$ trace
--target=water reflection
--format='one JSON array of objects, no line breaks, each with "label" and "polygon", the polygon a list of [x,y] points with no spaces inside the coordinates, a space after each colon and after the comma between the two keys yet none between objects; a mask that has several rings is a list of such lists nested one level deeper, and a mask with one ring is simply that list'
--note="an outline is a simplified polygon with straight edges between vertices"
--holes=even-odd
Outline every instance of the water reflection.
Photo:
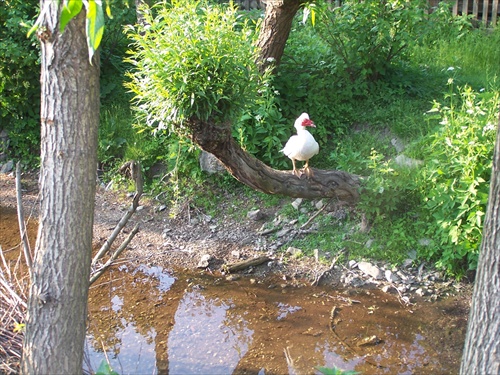
[{"label": "water reflection", "polygon": [[[268,284],[257,285],[244,278],[236,282],[228,282],[221,278],[205,275],[188,275],[178,271],[175,276],[161,268],[142,266],[133,270],[115,270],[98,286],[92,289],[89,304],[90,318],[88,342],[90,363],[95,371],[106,352],[113,368],[121,374],[283,374],[291,373],[310,374],[318,373],[314,366],[337,367],[369,374],[402,374],[423,373],[446,374],[458,371],[460,352],[448,352],[446,348],[432,345],[439,333],[431,323],[444,315],[437,306],[410,310],[401,306],[395,296],[375,292],[359,291],[355,296],[356,304],[342,293],[320,288],[298,287],[268,288]],[[365,337],[375,335],[382,340],[379,344],[366,346],[358,345]],[[339,311],[334,333],[331,329],[330,311],[334,305]],[[441,362],[440,356],[448,359]]]},{"label": "water reflection", "polygon": [[248,328],[248,323],[243,316],[231,312],[231,301],[218,298],[207,298],[198,291],[192,291],[184,294],[175,315],[175,324],[168,339],[169,374],[231,374],[248,350],[252,342],[253,330]]}]

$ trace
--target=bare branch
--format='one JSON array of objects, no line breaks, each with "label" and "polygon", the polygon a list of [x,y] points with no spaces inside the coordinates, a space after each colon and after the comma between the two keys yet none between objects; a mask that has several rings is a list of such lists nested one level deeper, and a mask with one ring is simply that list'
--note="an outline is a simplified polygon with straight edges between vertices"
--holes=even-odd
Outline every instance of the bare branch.
[{"label": "bare branch", "polygon": [[27,237],[27,232],[25,223],[24,218],[24,212],[22,203],[21,180],[21,167],[20,162],[17,162],[16,167],[16,181],[17,203],[17,208],[19,228],[22,242],[23,246],[23,251],[26,263],[27,264],[30,277],[30,280],[32,277],[32,263],[31,251],[28,238]]}]

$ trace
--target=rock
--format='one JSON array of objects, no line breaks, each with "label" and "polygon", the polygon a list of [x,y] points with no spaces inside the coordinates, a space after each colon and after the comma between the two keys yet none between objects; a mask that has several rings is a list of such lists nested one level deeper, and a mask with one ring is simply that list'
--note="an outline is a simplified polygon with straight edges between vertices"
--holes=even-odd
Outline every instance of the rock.
[{"label": "rock", "polygon": [[286,251],[286,253],[291,255],[295,257],[302,255],[302,250],[294,247],[289,247]]},{"label": "rock", "polygon": [[198,263],[197,268],[202,268],[200,269],[206,268],[209,266],[209,262],[212,258],[213,257],[209,254],[206,254],[202,255]]},{"label": "rock", "polygon": [[302,198],[298,198],[296,199],[292,202],[292,206],[296,209],[298,210],[300,206],[302,203],[303,199]]},{"label": "rock", "polygon": [[256,210],[249,211],[247,214],[247,218],[252,219],[250,220],[258,221],[262,219],[263,219],[264,216],[260,209],[256,209]]},{"label": "rock", "polygon": [[239,259],[241,256],[240,251],[236,250],[233,250],[231,253],[231,254],[234,258]]},{"label": "rock", "polygon": [[162,211],[166,210],[167,206],[165,205],[160,205],[157,209],[158,212],[162,212]]},{"label": "rock", "polygon": [[399,281],[399,278],[389,270],[386,270],[385,273],[385,277],[388,282],[390,282],[394,283]]},{"label": "rock", "polygon": [[202,151],[200,155],[199,160],[201,170],[211,174],[220,173],[224,173],[226,170],[223,164],[212,154],[205,151]]},{"label": "rock", "polygon": [[404,151],[405,147],[403,143],[399,138],[396,137],[391,139],[391,143],[394,147],[396,149],[397,153],[400,153]]},{"label": "rock", "polygon": [[402,264],[402,267],[405,268],[406,268],[410,267],[413,263],[413,259],[405,259]]},{"label": "rock", "polygon": [[13,160],[10,160],[3,164],[1,166],[0,172],[3,173],[8,173],[12,171],[14,167],[14,163]]},{"label": "rock", "polygon": [[349,268],[352,269],[356,267],[357,266],[357,262],[354,260],[350,260],[348,263]]},{"label": "rock", "polygon": [[426,295],[426,291],[425,293],[424,289],[420,288],[419,287],[416,291],[415,289],[415,294],[422,297],[422,296]]},{"label": "rock", "polygon": [[318,201],[315,205],[316,209],[321,210],[319,209],[323,208],[324,204],[323,200]]},{"label": "rock", "polygon": [[383,278],[382,271],[376,266],[368,262],[359,262],[358,264],[358,268],[365,274],[370,276],[378,280]]},{"label": "rock", "polygon": [[239,275],[233,274],[229,274],[231,275],[226,276],[226,280],[229,281],[236,281],[240,279],[241,277]]},{"label": "rock", "polygon": [[415,168],[423,164],[423,161],[410,158],[402,154],[399,154],[394,160],[396,164],[402,167],[413,168]]}]

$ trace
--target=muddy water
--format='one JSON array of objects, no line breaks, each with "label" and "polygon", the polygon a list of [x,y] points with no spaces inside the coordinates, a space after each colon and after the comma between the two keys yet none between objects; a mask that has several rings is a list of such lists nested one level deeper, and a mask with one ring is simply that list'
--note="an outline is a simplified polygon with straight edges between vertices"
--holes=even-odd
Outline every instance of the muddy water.
[{"label": "muddy water", "polygon": [[114,270],[91,291],[88,348],[89,363],[95,369],[106,354],[115,370],[122,374],[309,374],[319,373],[314,366],[337,367],[369,374],[457,374],[465,329],[465,321],[457,317],[453,299],[431,304],[418,304],[409,308],[400,304],[396,296],[384,294],[376,290],[341,291],[325,288],[311,288],[300,283],[280,279],[257,282],[248,276],[232,282],[213,275],[191,274],[180,271],[173,273],[158,267],[141,266],[135,269],[124,266]]},{"label": "muddy water", "polygon": [[[309,374],[319,373],[314,366],[337,367],[369,374],[457,374],[465,334],[467,313],[460,298],[454,297],[433,303],[421,302],[409,307],[401,305],[396,296],[366,289],[346,291],[308,286],[296,280],[270,279],[255,281],[250,274],[235,281],[226,281],[223,277],[180,270],[173,271],[150,265],[121,265],[105,275],[90,290],[86,369],[96,369],[106,356],[114,369],[121,374]],[[19,259],[19,237],[15,210],[0,208],[0,241],[7,259]],[[36,234],[36,222],[29,226],[33,239]]]}]

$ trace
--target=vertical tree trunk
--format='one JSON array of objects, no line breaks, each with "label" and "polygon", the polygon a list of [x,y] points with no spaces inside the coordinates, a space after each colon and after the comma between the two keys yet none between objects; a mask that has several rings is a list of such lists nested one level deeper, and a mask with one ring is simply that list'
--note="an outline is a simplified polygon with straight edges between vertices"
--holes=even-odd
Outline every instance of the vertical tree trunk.
[{"label": "vertical tree trunk", "polygon": [[500,368],[500,230],[500,118],[499,121],[494,157],[488,206],[484,227],[478,267],[473,296],[460,372],[461,375],[476,374],[500,374]]},{"label": "vertical tree trunk", "polygon": [[265,16],[257,44],[260,51],[259,57],[257,62],[262,72],[271,64],[279,65],[283,54],[284,50],[291,28],[293,19],[299,8],[302,0],[270,0],[266,4]]},{"label": "vertical tree trunk", "polygon": [[89,62],[85,30],[86,15],[84,10],[67,25],[62,35],[59,31],[60,2],[51,0],[41,0],[41,9],[46,10],[43,21],[38,31],[42,51],[41,82],[41,157],[40,188],[41,202],[38,237],[35,251],[33,277],[28,304],[27,324],[20,371],[24,374],[81,374],[86,327],[88,286],[92,245],[92,234],[95,192],[97,135],[99,116],[99,62],[96,55],[92,66]]}]

